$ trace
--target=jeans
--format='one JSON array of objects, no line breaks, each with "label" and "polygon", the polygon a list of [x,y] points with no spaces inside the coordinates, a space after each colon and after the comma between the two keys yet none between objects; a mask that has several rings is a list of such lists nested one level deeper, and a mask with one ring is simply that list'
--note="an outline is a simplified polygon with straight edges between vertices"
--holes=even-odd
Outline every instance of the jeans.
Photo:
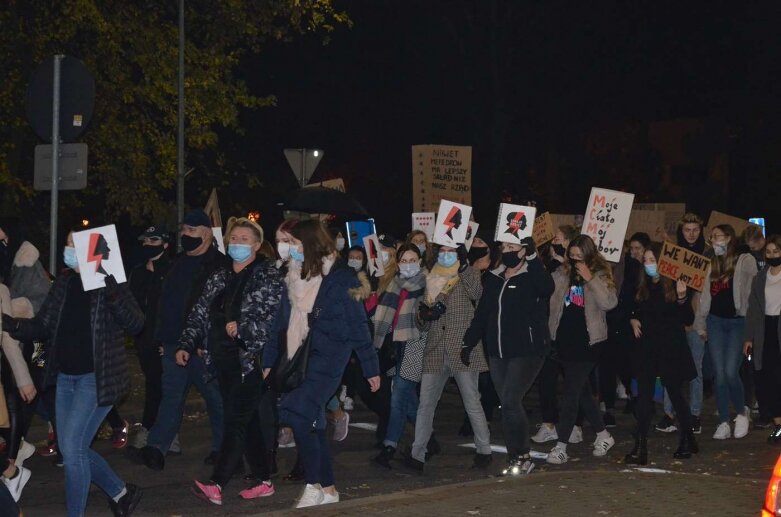
[{"label": "jeans", "polygon": [[523,398],[531,387],[543,366],[545,357],[519,357],[507,359],[501,359],[497,357],[489,357],[490,371],[502,405],[502,424],[509,460],[529,453],[530,449],[529,426],[526,411],[523,405]]},{"label": "jeans", "polygon": [[192,353],[186,367],[179,367],[175,361],[176,345],[167,343],[164,347],[163,364],[163,396],[156,421],[149,433],[146,445],[159,449],[163,454],[167,453],[174,438],[178,432],[181,424],[186,396],[190,386],[194,384],[205,400],[212,430],[212,451],[219,451],[222,445],[223,433],[223,406],[217,381],[205,382],[204,378],[206,371],[204,360]]},{"label": "jeans", "polygon": [[[691,415],[695,417],[699,417],[701,413],[703,396],[703,360],[705,352],[705,342],[694,329],[686,333],[688,343],[697,371],[697,377],[689,382],[690,395],[690,407]],[[664,399],[664,412],[669,415],[675,414],[672,402],[666,389],[665,388]]]},{"label": "jeans", "polygon": [[411,454],[418,461],[425,462],[426,447],[433,431],[433,424],[434,414],[444,388],[452,374],[457,384],[466,410],[472,426],[477,453],[485,455],[491,454],[490,439],[490,433],[480,401],[480,394],[478,388],[479,372],[451,372],[449,367],[446,363],[439,374],[422,374],[419,405],[416,417],[415,436]]},{"label": "jeans", "polygon": [[105,460],[89,447],[99,427],[112,406],[98,406],[95,374],[71,375],[60,373],[57,378],[56,407],[58,426],[58,442],[64,461],[67,513],[68,517],[79,517],[84,515],[91,481],[95,483],[110,497],[115,497],[124,489],[125,484],[114,472]]},{"label": "jeans", "polygon": [[564,384],[561,410],[557,430],[559,441],[565,443],[570,435],[578,417],[578,411],[581,410],[597,434],[605,429],[604,424],[597,405],[592,395],[589,378],[596,365],[596,361],[566,361],[562,360],[564,372]]},{"label": "jeans", "polygon": [[744,408],[744,389],[739,373],[743,358],[742,349],[742,342],[745,323],[744,318],[722,318],[712,315],[707,316],[707,330],[712,361],[715,374],[717,406],[721,423],[729,422],[729,405],[731,401],[736,412],[742,412]]},{"label": "jeans", "polygon": [[402,378],[397,373],[393,380],[391,398],[391,409],[388,429],[383,444],[394,448],[398,448],[398,443],[407,422],[415,424],[417,411],[419,402],[416,390],[418,383]]}]

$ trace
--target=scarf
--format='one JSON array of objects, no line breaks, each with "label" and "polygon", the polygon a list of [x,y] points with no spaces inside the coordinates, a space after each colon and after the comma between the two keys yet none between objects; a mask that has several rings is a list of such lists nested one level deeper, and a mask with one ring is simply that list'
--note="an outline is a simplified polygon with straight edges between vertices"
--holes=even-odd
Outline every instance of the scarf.
[{"label": "scarf", "polygon": [[[420,333],[415,322],[416,302],[423,295],[426,279],[422,272],[412,278],[404,279],[397,275],[380,298],[374,316],[374,348],[380,348],[387,334],[393,329],[393,341],[405,342],[411,339],[419,339]],[[407,291],[407,296],[400,305],[401,291]],[[393,320],[396,319],[396,324],[393,328]]]},{"label": "scarf", "polygon": [[454,265],[447,268],[438,263],[434,265],[431,271],[426,278],[426,300],[427,304],[433,304],[440,294],[447,295],[455,286],[459,281],[458,270],[460,265],[457,261]]},{"label": "scarf", "polygon": [[[291,260],[286,280],[291,307],[290,317],[287,332],[287,358],[292,359],[296,352],[300,348],[309,332],[309,325],[308,316],[312,311],[323,279],[323,275],[316,276],[305,279],[301,278],[301,264]],[[328,274],[335,261],[335,257],[324,257],[323,262],[323,274]]]}]

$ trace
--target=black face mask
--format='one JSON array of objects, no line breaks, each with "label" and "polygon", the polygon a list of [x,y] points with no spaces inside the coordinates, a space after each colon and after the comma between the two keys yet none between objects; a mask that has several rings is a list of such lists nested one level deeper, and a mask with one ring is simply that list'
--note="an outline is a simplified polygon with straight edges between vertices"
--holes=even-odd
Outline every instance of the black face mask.
[{"label": "black face mask", "polygon": [[518,256],[519,251],[511,251],[502,253],[502,262],[507,268],[512,269],[517,267],[521,263],[523,259]]},{"label": "black face mask", "polygon": [[772,267],[776,267],[781,266],[781,257],[775,257],[771,258],[766,258],[765,260],[766,264]]},{"label": "black face mask", "polygon": [[552,248],[555,254],[562,257],[564,256],[566,251],[564,246],[560,244],[554,244],[553,243]]},{"label": "black face mask", "polygon": [[202,237],[193,237],[186,235],[181,235],[181,246],[185,252],[190,252],[195,250],[202,245],[203,241]]},{"label": "black face mask", "polygon": [[165,250],[162,244],[158,245],[146,245],[142,246],[141,255],[144,260],[149,260],[161,254]]},{"label": "black face mask", "polygon": [[473,264],[480,259],[488,255],[488,251],[489,251],[488,247],[472,247],[468,253],[468,259],[470,264]]}]

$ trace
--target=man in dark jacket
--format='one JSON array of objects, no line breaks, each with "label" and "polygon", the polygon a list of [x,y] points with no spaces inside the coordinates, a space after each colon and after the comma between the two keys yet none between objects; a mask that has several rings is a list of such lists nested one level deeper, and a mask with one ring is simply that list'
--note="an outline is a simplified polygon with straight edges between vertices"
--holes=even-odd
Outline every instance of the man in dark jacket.
[{"label": "man in dark jacket", "polygon": [[169,450],[181,424],[185,399],[190,386],[194,384],[206,402],[212,430],[212,452],[204,462],[213,464],[221,447],[223,430],[223,408],[217,381],[207,382],[208,376],[204,362],[200,357],[194,356],[184,368],[175,363],[175,354],[185,321],[210,275],[227,260],[218,250],[214,242],[210,219],[202,210],[195,210],[185,216],[181,232],[181,241],[184,252],[176,257],[162,280],[155,326],[154,340],[162,346],[162,398],[156,420],[149,432],[146,445],[141,451],[140,459],[149,469],[160,470],[164,469],[164,457]]}]

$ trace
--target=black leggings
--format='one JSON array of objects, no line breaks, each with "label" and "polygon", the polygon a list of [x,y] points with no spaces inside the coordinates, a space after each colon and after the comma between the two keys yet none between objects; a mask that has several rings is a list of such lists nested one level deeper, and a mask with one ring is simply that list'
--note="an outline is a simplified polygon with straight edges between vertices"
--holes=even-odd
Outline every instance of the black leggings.
[{"label": "black leggings", "polygon": [[[654,397],[656,377],[655,372],[649,369],[644,369],[637,372],[638,392],[636,407],[636,413],[639,436],[647,437],[654,409]],[[662,382],[667,391],[679,422],[681,432],[692,429],[692,419],[689,405],[684,398],[683,389],[684,382],[667,382],[663,377]]]},{"label": "black leggings", "polygon": [[14,460],[17,458],[22,439],[25,434],[31,420],[34,409],[33,403],[26,403],[21,397],[18,391],[15,387],[4,387],[5,394],[9,417],[9,428],[2,429],[0,433],[6,441],[7,445],[7,453],[8,459]]}]

